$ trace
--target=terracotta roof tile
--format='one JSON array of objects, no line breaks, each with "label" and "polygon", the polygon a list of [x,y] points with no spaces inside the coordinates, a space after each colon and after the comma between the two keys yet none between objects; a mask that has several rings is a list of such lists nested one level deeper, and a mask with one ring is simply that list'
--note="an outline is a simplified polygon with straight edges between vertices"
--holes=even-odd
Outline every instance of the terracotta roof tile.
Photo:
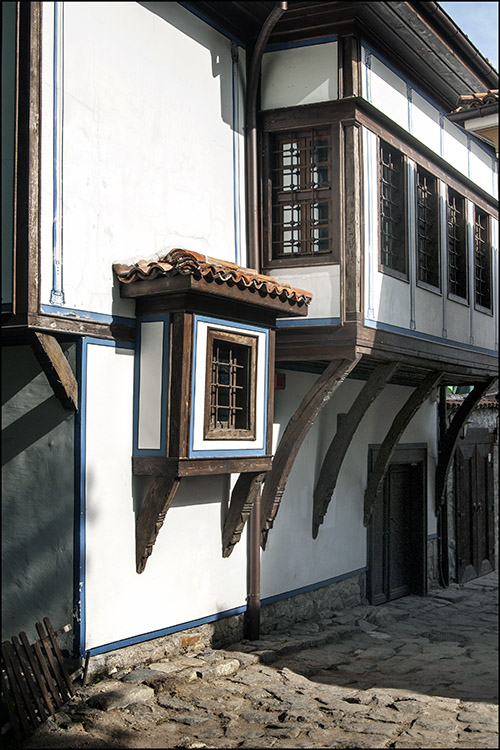
[{"label": "terracotta roof tile", "polygon": [[[475,408],[477,409],[494,408],[498,408],[499,404],[497,396],[493,395],[487,395],[489,396],[482,397]],[[447,406],[452,409],[458,409],[462,404],[466,397],[464,394],[449,394],[446,399]]]},{"label": "terracotta roof tile", "polygon": [[480,108],[484,106],[494,104],[498,105],[499,101],[499,90],[490,90],[486,92],[477,93],[460,96],[457,102],[457,108],[451,113],[454,114],[469,111]]},{"label": "terracotta roof tile", "polygon": [[312,297],[311,293],[279,281],[270,276],[259,274],[254,270],[242,267],[232,263],[180,248],[175,248],[162,258],[152,261],[141,260],[132,265],[114,264],[113,269],[120,283],[129,284],[142,280],[151,280],[159,277],[179,274],[192,276],[197,279],[203,279],[208,283],[215,282],[237,287],[242,290],[258,291],[262,296],[268,296],[301,306],[310,304]]}]

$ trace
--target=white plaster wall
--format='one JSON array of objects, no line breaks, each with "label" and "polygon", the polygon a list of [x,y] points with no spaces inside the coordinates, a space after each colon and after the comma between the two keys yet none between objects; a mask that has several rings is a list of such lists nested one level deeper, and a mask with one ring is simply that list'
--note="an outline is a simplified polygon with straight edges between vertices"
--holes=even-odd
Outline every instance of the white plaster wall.
[{"label": "white plaster wall", "polygon": [[264,53],[262,61],[262,81],[261,106],[264,110],[276,108],[301,105],[338,99],[338,43],[332,42]]},{"label": "white plaster wall", "polygon": [[[132,2],[65,2],[64,40],[63,283],[66,307],[106,314],[133,315],[133,302],[120,299],[113,287],[112,262],[129,262],[166,253],[171,247],[180,246],[234,262],[236,254],[235,217],[237,213],[240,261],[245,263],[243,212],[244,188],[243,184],[242,83],[245,58],[240,49],[239,80],[235,82],[236,130],[233,134],[233,74],[230,41],[176,3],[151,3],[153,10]],[[42,303],[49,304],[52,276],[51,224],[52,220],[52,97],[53,3],[44,3],[42,105]],[[234,204],[235,178],[238,203]]]},{"label": "white plaster wall", "polygon": [[440,119],[438,110],[434,107],[423,97],[417,91],[412,90],[411,115],[412,133],[422,142],[436,153],[440,153],[441,136]]},{"label": "white plaster wall", "polygon": [[410,284],[388,275],[376,271],[374,275],[373,295],[375,319],[381,322],[405,328],[410,328]]},{"label": "white plaster wall", "polygon": [[[370,407],[362,421],[345,457],[334,494],[316,540],[312,539],[312,500],[322,461],[335,432],[338,414],[347,412],[364,385],[361,381],[347,380],[334,395],[310,430],[299,452],[290,476],[262,558],[262,572],[261,595],[265,598],[329,579],[366,566],[366,529],[363,524],[363,506],[368,467],[368,446],[382,442],[398,410],[402,407],[413,389],[405,387],[389,386]],[[433,488],[437,452],[436,439],[436,404],[429,399],[425,402],[404,433],[400,443],[428,443],[428,534],[436,532]],[[275,430],[281,434],[296,405],[319,375],[286,371],[286,389],[275,393]]]},{"label": "white plaster wall", "polygon": [[371,60],[371,74],[370,79],[371,103],[387,115],[403,128],[408,129],[408,107],[406,83],[389,68],[385,65],[376,57],[372,55]]},{"label": "white plaster wall", "polygon": [[133,351],[90,343],[88,347],[86,433],[86,551],[85,572],[86,648],[94,648],[108,643],[176,625],[244,605],[246,594],[246,546],[244,538],[228,559],[222,558],[221,545],[222,514],[228,500],[228,479],[222,476],[183,479],[143,573],[137,575],[135,567],[135,509],[139,507],[148,485],[148,479],[133,479],[131,472],[132,426]]},{"label": "white plaster wall", "polygon": [[340,314],[340,265],[335,265],[310,267],[274,269],[269,273],[279,281],[312,293],[313,297],[308,309],[307,320],[318,318],[338,318]]},{"label": "white plaster wall", "polygon": [[469,344],[470,332],[470,311],[469,306],[452,300],[448,300],[446,311],[446,326],[449,339]]},{"label": "white plaster wall", "polygon": [[441,295],[416,286],[415,291],[415,321],[417,329],[422,332],[431,335],[441,337],[443,328],[443,299]]},{"label": "white plaster wall", "polygon": [[445,119],[444,124],[442,138],[442,157],[463,174],[467,176],[469,169],[469,162],[468,141],[467,134],[457,126]]}]

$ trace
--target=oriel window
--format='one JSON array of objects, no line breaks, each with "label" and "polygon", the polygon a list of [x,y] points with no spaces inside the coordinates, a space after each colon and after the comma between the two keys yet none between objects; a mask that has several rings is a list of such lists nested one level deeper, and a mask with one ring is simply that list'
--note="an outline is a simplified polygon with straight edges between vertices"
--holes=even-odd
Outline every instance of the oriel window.
[{"label": "oriel window", "polygon": [[331,200],[332,194],[331,135],[329,130],[311,130],[304,132],[294,132],[283,135],[275,136],[272,142],[272,257],[281,258],[304,256],[317,256],[332,251],[332,229]]},{"label": "oriel window", "polygon": [[438,227],[439,225],[438,192],[437,179],[431,174],[419,166],[416,173],[417,189],[416,221],[417,239],[417,275],[418,281],[435,288],[440,288],[440,270],[439,237]]},{"label": "oriel window", "polygon": [[489,215],[475,206],[474,253],[475,251],[475,260],[474,264],[475,270],[475,304],[480,307],[491,309],[491,248],[489,232]]},{"label": "oriel window", "polygon": [[406,278],[407,273],[406,220],[405,164],[403,154],[384,141],[380,141],[380,150],[379,176],[380,182],[380,262],[383,270],[389,269]]},{"label": "oriel window", "polygon": [[450,294],[465,300],[468,298],[467,289],[467,256],[466,231],[465,198],[450,188],[448,188],[447,217],[447,244],[448,266],[448,290]]},{"label": "oriel window", "polygon": [[257,339],[252,336],[241,335],[209,328],[207,335],[207,377],[205,397],[205,418],[204,439],[249,439],[255,437],[255,406],[257,351]]}]

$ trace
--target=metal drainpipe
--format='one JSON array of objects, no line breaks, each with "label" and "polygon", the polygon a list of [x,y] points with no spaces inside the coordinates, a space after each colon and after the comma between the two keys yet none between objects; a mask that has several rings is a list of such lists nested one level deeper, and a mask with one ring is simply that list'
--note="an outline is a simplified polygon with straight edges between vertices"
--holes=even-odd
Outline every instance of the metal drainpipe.
[{"label": "metal drainpipe", "polygon": [[[258,195],[257,130],[257,95],[262,55],[272,30],[289,5],[282,1],[271,12],[262,27],[255,45],[249,71],[246,102],[247,214],[248,238],[248,266],[259,271],[259,228]],[[249,572],[247,606],[245,627],[247,639],[258,640],[260,635],[260,552],[261,530],[261,485],[257,491],[250,515],[249,524],[249,541],[248,562]]]},{"label": "metal drainpipe", "polygon": [[246,100],[246,146],[247,168],[247,215],[248,237],[248,266],[259,271],[259,225],[258,202],[258,175],[257,152],[257,96],[262,56],[269,37],[275,25],[288,7],[288,2],[280,2],[269,14],[260,31],[254,48],[249,70]]}]

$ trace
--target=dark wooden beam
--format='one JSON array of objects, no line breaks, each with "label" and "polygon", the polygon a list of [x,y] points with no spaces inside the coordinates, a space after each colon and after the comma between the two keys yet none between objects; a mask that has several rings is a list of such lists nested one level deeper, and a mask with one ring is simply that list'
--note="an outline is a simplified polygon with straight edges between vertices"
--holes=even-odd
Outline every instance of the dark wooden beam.
[{"label": "dark wooden beam", "polygon": [[353,437],[361,421],[372,403],[383,389],[398,367],[398,363],[387,363],[378,366],[364,386],[352,405],[347,415],[344,415],[335,435],[325,455],[313,498],[313,538],[317,538],[319,527],[322,523],[335,488],[343,461]]},{"label": "dark wooden beam", "polygon": [[232,492],[229,510],[223,527],[222,538],[223,557],[229,557],[232,552],[234,547],[240,539],[246,522],[252,509],[257,493],[261,493],[262,483],[265,476],[265,472],[250,472],[240,474]]},{"label": "dark wooden beam", "polygon": [[155,476],[146,497],[141,506],[136,523],[136,565],[137,573],[143,572],[165,518],[167,512],[173,500],[180,483],[180,477],[171,477]]},{"label": "dark wooden beam", "polygon": [[440,441],[438,456],[438,464],[436,468],[435,487],[435,497],[436,509],[438,511],[443,499],[448,475],[456,445],[460,436],[461,431],[467,419],[487,389],[492,386],[497,378],[492,378],[482,383],[476,384],[473,389],[465,399],[453,418],[448,428]]},{"label": "dark wooden beam", "polygon": [[444,374],[440,372],[430,372],[412,393],[395,417],[391,426],[382,444],[374,467],[369,477],[364,500],[364,526],[368,525],[376,501],[379,495],[392,456],[402,434],[423,403],[438,384]]},{"label": "dark wooden beam", "polygon": [[71,410],[76,410],[78,406],[78,386],[76,378],[64,353],[56,337],[33,330],[31,338],[32,349],[56,396],[65,408]]},{"label": "dark wooden beam", "polygon": [[282,436],[273,461],[271,471],[267,474],[262,497],[261,525],[262,529],[262,546],[265,546],[268,532],[272,526],[278,510],[288,477],[293,466],[296,457],[305,437],[322,409],[330,399],[332,395],[358,363],[361,355],[355,354],[351,358],[331,361],[325,370],[312,386],[289,421]]}]

